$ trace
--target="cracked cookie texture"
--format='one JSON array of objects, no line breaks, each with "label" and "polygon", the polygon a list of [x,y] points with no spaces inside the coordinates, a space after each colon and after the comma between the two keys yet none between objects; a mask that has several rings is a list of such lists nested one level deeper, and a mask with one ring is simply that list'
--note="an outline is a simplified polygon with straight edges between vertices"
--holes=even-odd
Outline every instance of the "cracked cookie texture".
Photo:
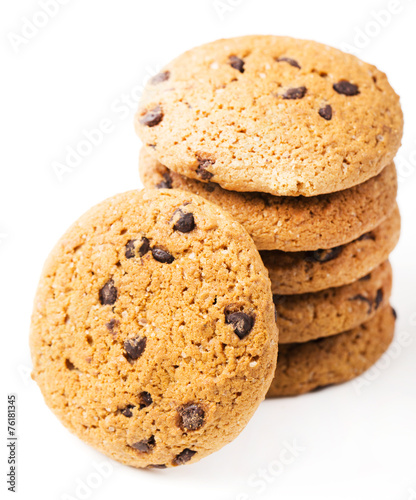
[{"label": "cracked cookie texture", "polygon": [[298,196],[294,197],[283,196],[279,197],[263,193],[245,193],[224,190],[216,183],[204,183],[194,179],[187,178],[168,169],[157,160],[150,148],[142,148],[139,163],[140,176],[146,188],[170,188],[179,189],[197,194],[217,204],[230,213],[239,222],[243,225],[253,239],[259,250],[280,250],[285,252],[308,251],[334,247],[350,242],[379,225],[393,211],[397,190],[397,176],[394,164],[390,164],[377,176],[355,187],[334,193],[311,197]]},{"label": "cracked cookie texture", "polygon": [[385,74],[354,56],[316,42],[283,37],[258,35],[219,40],[190,50],[169,63],[160,74],[150,80],[145,89],[135,120],[136,131],[145,145],[152,148],[158,160],[170,170],[202,182],[215,182],[227,190],[263,192],[279,196],[313,196],[343,190],[362,183],[378,174],[391,163],[401,143],[403,119],[399,98],[390,85]]},{"label": "cracked cookie texture", "polygon": [[266,394],[274,373],[277,355],[278,334],[269,278],[256,249],[247,232],[224,211],[196,195],[175,190],[130,191],[109,199],[91,209],[70,228],[55,247],[45,265],[35,299],[30,338],[33,363],[33,377],[38,384],[48,405],[67,428],[83,440],[118,461],[136,467],[166,468],[197,461],[233,440],[245,426]]}]

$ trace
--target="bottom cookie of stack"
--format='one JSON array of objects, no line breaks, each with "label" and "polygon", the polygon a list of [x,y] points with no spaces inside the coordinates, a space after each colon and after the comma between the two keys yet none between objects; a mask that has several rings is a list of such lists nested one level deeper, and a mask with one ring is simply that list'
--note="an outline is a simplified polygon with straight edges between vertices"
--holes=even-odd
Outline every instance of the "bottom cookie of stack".
[{"label": "bottom cookie of stack", "polygon": [[266,397],[268,398],[300,395],[318,388],[348,381],[360,375],[372,366],[386,351],[393,339],[396,315],[392,307],[388,305],[379,310],[373,318],[359,326],[348,331],[329,337],[303,343],[281,344],[279,348],[279,355],[275,375]]}]

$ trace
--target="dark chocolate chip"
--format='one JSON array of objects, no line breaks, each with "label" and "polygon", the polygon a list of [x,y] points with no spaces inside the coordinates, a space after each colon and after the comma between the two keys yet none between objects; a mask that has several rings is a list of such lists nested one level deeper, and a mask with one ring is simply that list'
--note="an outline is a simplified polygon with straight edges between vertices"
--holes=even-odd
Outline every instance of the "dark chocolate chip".
[{"label": "dark chocolate chip", "polygon": [[146,467],[146,468],[153,469],[165,469],[168,467],[164,464],[151,464]]},{"label": "dark chocolate chip", "polygon": [[174,213],[173,218],[179,215],[179,217],[176,221],[173,227],[174,230],[184,233],[188,233],[192,231],[195,227],[195,222],[194,217],[192,213],[184,213],[181,209],[177,209]]},{"label": "dark chocolate chip", "polygon": [[177,409],[178,415],[179,415],[178,424],[182,429],[191,431],[196,430],[200,428],[204,425],[205,412],[201,406],[195,403],[191,403],[182,406]]},{"label": "dark chocolate chip", "polygon": [[324,263],[332,260],[336,258],[341,254],[342,250],[342,246],[338,246],[340,247],[335,247],[331,249],[323,249],[315,251],[306,252],[305,260],[312,262],[317,262]]},{"label": "dark chocolate chip", "polygon": [[126,352],[128,360],[137,360],[143,353],[145,349],[147,341],[147,337],[135,337],[137,338],[127,339],[124,343],[124,348]]},{"label": "dark chocolate chip", "polygon": [[146,112],[139,120],[141,124],[149,127],[153,127],[159,124],[162,120],[164,115],[162,110],[160,106],[157,106],[151,110]]},{"label": "dark chocolate chip", "polygon": [[140,400],[140,409],[142,409],[149,406],[153,403],[153,400],[149,392],[144,391],[142,392],[141,392],[139,396]]},{"label": "dark chocolate chip", "polygon": [[[136,253],[136,244],[137,240],[130,240],[126,245],[125,255],[127,259],[130,259],[135,257]],[[137,253],[141,257],[143,257],[150,249],[150,244],[149,240],[145,237],[141,237],[143,238],[140,241],[140,246]]]},{"label": "dark chocolate chip", "polygon": [[303,87],[294,88],[290,88],[282,95],[283,99],[300,99],[304,97],[307,91],[306,87],[302,86]]},{"label": "dark chocolate chip", "polygon": [[382,289],[381,288],[377,290],[377,291],[374,303],[375,309],[376,310],[379,308],[383,300],[384,294]]},{"label": "dark chocolate chip", "polygon": [[231,324],[233,328],[236,335],[241,339],[245,338],[249,334],[253,327],[255,322],[254,317],[242,312],[235,312],[233,313],[226,313],[226,323]]},{"label": "dark chocolate chip", "polygon": [[397,319],[398,316],[396,311],[393,307],[391,308],[394,319]]},{"label": "dark chocolate chip", "polygon": [[292,66],[297,68],[300,69],[301,69],[301,67],[297,61],[291,58],[287,57],[280,57],[275,60],[278,62],[286,62]]},{"label": "dark chocolate chip", "polygon": [[163,174],[163,180],[156,185],[155,187],[159,189],[172,189],[172,179],[170,174],[169,172]]},{"label": "dark chocolate chip", "polygon": [[125,257],[128,259],[134,258],[135,256],[135,244],[136,240],[129,240],[126,245],[125,250]]},{"label": "dark chocolate chip", "polygon": [[117,320],[113,318],[105,325],[107,329],[111,332],[113,332],[114,328],[118,325],[118,320]]},{"label": "dark chocolate chip", "polygon": [[153,85],[158,85],[156,84],[162,83],[166,81],[170,78],[170,71],[164,71],[157,74],[150,79],[150,83]]},{"label": "dark chocolate chip", "polygon": [[117,289],[114,285],[114,282],[111,278],[103,287],[99,292],[99,299],[101,304],[104,305],[112,305],[116,302],[118,293]]},{"label": "dark chocolate chip", "polygon": [[199,164],[197,169],[196,172],[199,177],[204,180],[209,180],[215,175],[207,170],[207,169],[215,163],[215,161],[210,159],[204,159],[198,158],[198,160]]},{"label": "dark chocolate chip", "polygon": [[368,304],[368,313],[369,315],[372,311],[372,301],[366,297],[360,294],[357,295],[349,299],[351,301],[360,301],[364,302]]},{"label": "dark chocolate chip", "polygon": [[181,465],[187,462],[192,459],[192,457],[198,452],[186,448],[173,459],[172,464],[176,466],[177,465]]},{"label": "dark chocolate chip", "polygon": [[345,80],[340,80],[339,82],[334,84],[333,87],[336,92],[347,96],[354,96],[358,94],[359,94],[359,90],[358,86]]},{"label": "dark chocolate chip", "polygon": [[229,57],[229,59],[230,65],[235,69],[239,71],[240,73],[244,73],[244,61],[240,58],[234,55],[233,55]]},{"label": "dark chocolate chip", "polygon": [[175,260],[173,256],[168,252],[158,247],[154,247],[152,250],[152,254],[154,259],[159,262],[164,263],[170,264]]},{"label": "dark chocolate chip", "polygon": [[323,118],[328,121],[332,119],[332,107],[329,105],[327,105],[319,109],[319,115]]},{"label": "dark chocolate chip", "polygon": [[65,360],[65,365],[67,369],[71,371],[76,369],[75,365],[68,359]]},{"label": "dark chocolate chip", "polygon": [[134,405],[128,404],[124,409],[120,410],[120,413],[126,417],[129,418],[131,418],[133,415],[132,411],[135,407]]},{"label": "dark chocolate chip", "polygon": [[138,253],[140,257],[143,257],[150,249],[150,242],[146,237],[142,237],[141,241],[141,245],[139,248]]},{"label": "dark chocolate chip", "polygon": [[131,447],[138,451],[142,453],[149,453],[155,446],[155,440],[154,436],[151,436],[150,438],[142,440],[132,444]]},{"label": "dark chocolate chip", "polygon": [[209,183],[204,183],[202,186],[204,190],[210,193],[212,193],[215,189],[217,185],[217,184],[211,182]]}]

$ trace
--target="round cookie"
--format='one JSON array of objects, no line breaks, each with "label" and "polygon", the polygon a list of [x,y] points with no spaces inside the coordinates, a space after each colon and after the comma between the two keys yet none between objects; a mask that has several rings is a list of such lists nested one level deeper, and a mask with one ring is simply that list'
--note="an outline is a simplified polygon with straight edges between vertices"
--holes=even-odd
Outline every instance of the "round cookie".
[{"label": "round cookie", "polygon": [[387,306],[380,310],[377,315],[365,323],[349,331],[333,336],[300,344],[287,344],[279,347],[279,355],[275,377],[267,394],[267,398],[300,395],[321,387],[345,382],[359,376],[373,365],[382,355],[386,351],[394,336],[395,314],[391,307]]},{"label": "round cookie", "polygon": [[259,35],[220,40],[193,49],[176,58],[147,84],[135,119],[136,130],[145,145],[153,147],[159,161],[173,171],[204,182],[216,182],[227,190],[264,192],[279,196],[312,196],[342,190],[364,182],[377,174],[392,161],[400,145],[403,126],[403,118],[398,97],[388,82],[386,75],[373,66],[363,62],[354,56],[315,42],[283,37]]},{"label": "round cookie", "polygon": [[319,292],[296,295],[275,295],[274,299],[277,315],[277,325],[279,329],[279,343],[284,344],[305,342],[319,338],[326,337],[354,328],[373,317],[376,313],[388,303],[391,295],[392,285],[392,271],[390,263],[387,261],[360,280],[351,284],[325,290]]},{"label": "round cookie", "polygon": [[397,244],[400,234],[400,214],[397,205],[392,214],[377,228],[348,244],[328,250],[320,250],[312,252],[297,252],[287,253],[279,251],[267,251],[261,252],[262,259],[268,270],[272,285],[273,294],[288,295],[315,292],[352,283],[365,276],[386,260]]},{"label": "round cookie", "polygon": [[329,248],[347,243],[378,226],[393,211],[397,190],[397,176],[394,164],[390,164],[377,176],[357,186],[340,192],[312,197],[278,197],[262,193],[241,193],[222,189],[218,184],[212,183],[206,184],[171,171],[162,165],[153,155],[150,148],[142,148],[140,155],[140,175],[145,187],[152,188],[170,188],[179,189],[197,194],[217,204],[234,216],[236,220],[242,224],[251,236],[259,250],[279,250],[287,252],[313,250]]},{"label": "round cookie", "polygon": [[36,296],[31,329],[31,349],[34,366],[33,377],[40,387],[47,404],[68,428],[82,439],[114,459],[131,466],[165,468],[198,461],[234,439],[247,423],[266,393],[275,370],[278,337],[269,278],[254,244],[244,229],[220,208],[195,195],[175,190],[130,191],[116,196],[94,207],[76,222],[59,241],[46,263]]}]

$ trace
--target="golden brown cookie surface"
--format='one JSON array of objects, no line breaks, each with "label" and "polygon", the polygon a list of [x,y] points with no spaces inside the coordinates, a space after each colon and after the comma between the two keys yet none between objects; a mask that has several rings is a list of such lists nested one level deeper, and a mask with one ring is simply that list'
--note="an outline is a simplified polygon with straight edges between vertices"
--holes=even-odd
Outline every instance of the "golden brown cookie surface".
[{"label": "golden brown cookie surface", "polygon": [[275,36],[247,36],[232,39],[220,40],[190,50],[173,61],[147,85],[135,120],[136,131],[145,145],[152,146],[159,161],[173,171],[204,182],[216,182],[227,190],[264,192],[279,196],[311,196],[342,190],[361,183],[376,175],[393,160],[401,142],[403,121],[399,100],[383,72],[351,55],[315,42]]},{"label": "golden brown cookie surface", "polygon": [[392,269],[390,263],[387,261],[374,270],[370,274],[351,284],[324,290],[319,292],[295,295],[274,295],[277,315],[277,323],[279,330],[279,343],[284,344],[306,342],[318,338],[331,336],[353,328],[372,318],[379,310],[389,303],[392,287]]},{"label": "golden brown cookie surface", "polygon": [[243,228],[222,210],[198,196],[173,190],[128,192],[109,199],[93,208],[77,221],[60,240],[46,263],[37,292],[32,320],[31,347],[34,366],[33,376],[40,387],[47,403],[64,424],[82,439],[120,462],[138,467],[169,467],[196,461],[230,442],[244,427],[265,395],[273,375],[277,354],[277,331],[269,279],[254,244]]},{"label": "golden brown cookie surface", "polygon": [[272,290],[274,294],[287,295],[314,292],[351,283],[365,276],[386,260],[397,244],[400,234],[400,214],[397,205],[392,214],[378,227],[354,241],[345,245],[331,249],[312,252],[296,252],[266,251],[260,253],[268,270],[272,284]]},{"label": "golden brown cookie surface", "polygon": [[309,392],[317,388],[348,381],[358,376],[371,367],[382,355],[386,351],[394,336],[395,314],[391,307],[387,306],[380,310],[377,315],[365,323],[349,331],[333,336],[300,344],[287,344],[279,347],[279,357],[275,377],[268,392],[267,397],[295,396]]},{"label": "golden brown cookie surface", "polygon": [[170,188],[179,189],[197,194],[227,210],[236,220],[242,224],[251,236],[259,250],[279,250],[287,252],[308,251],[334,247],[350,242],[379,225],[393,211],[397,190],[397,175],[393,164],[389,165],[377,176],[360,185],[340,192],[312,197],[278,197],[262,193],[245,193],[224,190],[218,184],[212,183],[206,184],[193,179],[189,179],[166,168],[154,157],[150,148],[142,148],[140,156],[140,176],[146,188]]}]

